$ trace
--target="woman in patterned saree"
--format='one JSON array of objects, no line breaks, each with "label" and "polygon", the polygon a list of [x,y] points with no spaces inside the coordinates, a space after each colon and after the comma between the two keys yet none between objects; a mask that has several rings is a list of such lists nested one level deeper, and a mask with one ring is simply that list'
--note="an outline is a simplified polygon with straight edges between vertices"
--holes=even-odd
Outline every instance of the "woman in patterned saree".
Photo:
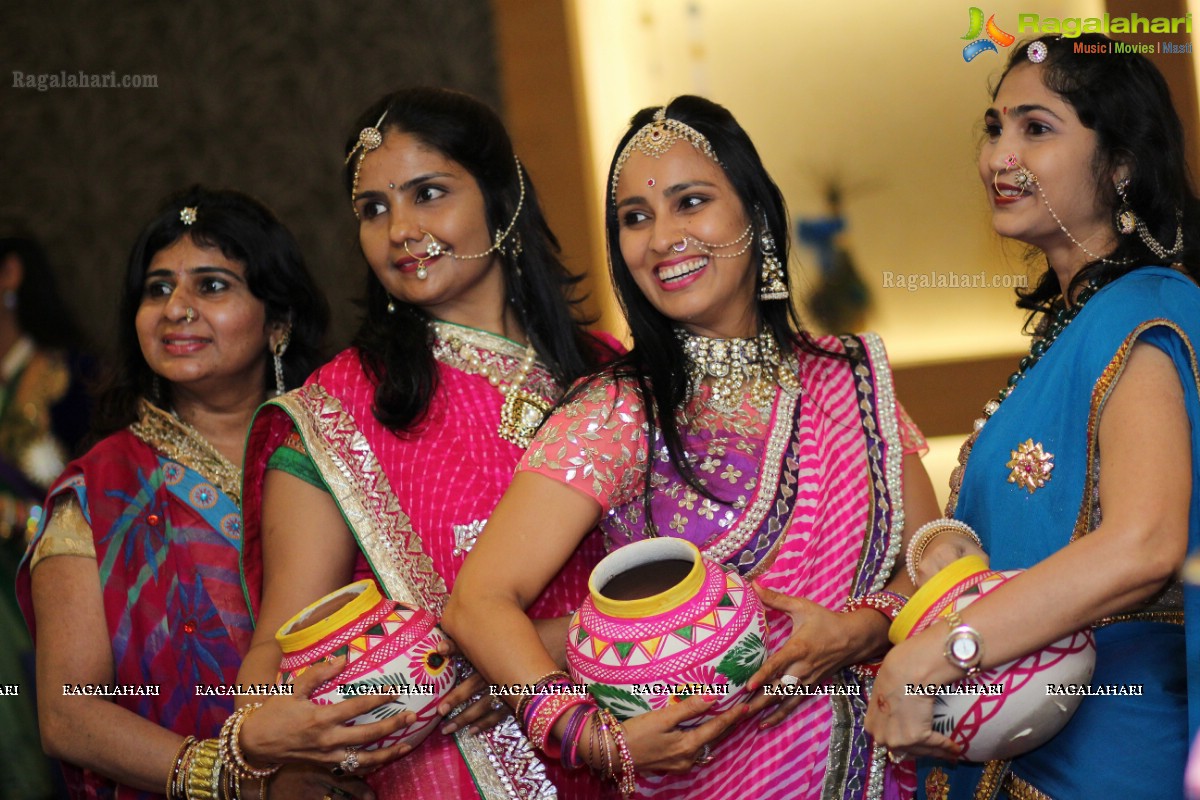
[{"label": "woman in patterned saree", "polygon": [[[904,695],[904,684],[951,682],[966,669],[993,667],[1092,625],[1097,645],[1094,687],[1140,687],[1140,695],[1086,696],[1066,727],[1049,742],[1017,758],[980,765],[937,762],[924,764],[922,785],[929,798],[1181,798],[1186,750],[1200,720],[1200,603],[1178,580],[1186,551],[1200,544],[1200,378],[1196,352],[1200,336],[1200,204],[1188,180],[1184,134],[1163,77],[1143,55],[1115,54],[1113,40],[1090,34],[1072,39],[1047,36],[1015,49],[985,115],[979,166],[997,232],[1037,248],[1047,261],[1041,281],[1018,301],[1038,323],[1031,353],[986,410],[961,455],[947,512],[976,529],[994,569],[1027,570],[969,607],[949,626],[934,626],[893,649],[881,668],[870,709],[869,728],[893,749],[919,755],[951,757],[949,740],[931,729],[931,700]],[[946,646],[954,625],[958,660],[951,662]]]},{"label": "woman in patterned saree", "polygon": [[772,702],[765,694],[686,731],[675,726],[708,707],[697,697],[600,729],[601,715],[529,719],[548,746],[623,778],[623,791],[633,791],[631,766],[637,769],[637,792],[658,797],[841,798],[899,796],[911,785],[864,736],[864,677],[848,667],[877,658],[886,648],[887,615],[897,609],[908,578],[892,579],[904,529],[933,514],[932,489],[916,455],[922,440],[895,400],[887,359],[877,336],[811,337],[799,325],[786,285],[787,209],[748,136],[727,110],[703,98],[686,96],[636,114],[611,165],[606,218],[612,273],[636,342],[628,355],[584,381],[541,429],[462,573],[446,615],[446,625],[470,657],[496,682],[532,684],[554,667],[522,610],[598,522],[611,549],[655,534],[683,537],[753,580],[768,607],[770,658],[750,682],[834,686],[824,696],[795,696],[748,724],[735,724]]},{"label": "woman in patterned saree", "polygon": [[[368,270],[366,314],[354,345],[318,371],[303,388],[265,405],[254,422],[247,449],[245,579],[258,622],[242,674],[244,680],[270,680],[281,660],[273,633],[299,609],[349,581],[374,576],[389,597],[439,613],[467,553],[508,483],[529,438],[564,387],[596,363],[602,347],[576,324],[568,297],[574,281],[557,257],[557,245],[543,218],[532,183],[495,112],[467,95],[440,89],[408,89],[386,96],[365,111],[347,145],[346,180]],[[566,776],[538,759],[501,703],[479,695],[485,684],[477,673],[460,682],[437,711],[444,716],[468,702],[412,753],[368,778],[380,797],[543,797],[553,793],[592,798],[597,787],[583,775]],[[531,609],[563,639],[566,619],[602,550],[597,538],[567,566]],[[439,674],[446,667],[440,663],[413,667]]]},{"label": "woman in patterned saree", "polygon": [[[49,754],[64,761],[71,795],[78,798],[208,797],[218,736],[234,707],[229,691],[250,638],[250,619],[238,578],[240,462],[251,415],[269,393],[299,383],[316,362],[328,312],[290,233],[258,202],[235,192],[194,188],[173,197],[144,229],[131,254],[122,293],[117,368],[99,402],[95,430],[105,437],[69,466],[50,489],[47,512],[18,575],[18,595],[35,639],[42,739]],[[319,709],[302,696],[269,698],[261,711],[242,718],[240,748],[251,764],[333,754],[336,764],[345,745],[372,741],[380,733],[341,727],[353,708]],[[243,797],[260,797],[262,786],[255,780],[243,782]],[[104,697],[93,690],[109,685],[128,693]],[[315,678],[297,687],[297,696],[316,687]],[[318,783],[307,796],[321,797],[329,788]],[[369,697],[354,700],[360,713],[371,706]],[[322,736],[337,737],[324,749],[313,741]],[[298,789],[280,789],[287,797],[304,796]],[[233,797],[232,783],[220,796]]]}]

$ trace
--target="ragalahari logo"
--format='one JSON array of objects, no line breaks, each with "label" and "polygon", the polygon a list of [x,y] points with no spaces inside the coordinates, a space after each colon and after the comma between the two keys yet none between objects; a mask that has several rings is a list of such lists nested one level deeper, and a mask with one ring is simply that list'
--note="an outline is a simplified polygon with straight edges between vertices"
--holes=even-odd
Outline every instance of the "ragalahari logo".
[{"label": "ragalahari logo", "polygon": [[[970,24],[968,32],[961,39],[972,41],[963,48],[963,58],[968,63],[985,51],[998,52],[997,45],[1004,47],[1010,46],[1015,40],[1014,36],[1005,32],[996,25],[994,14],[987,18],[985,25],[983,9],[972,6],[969,10]],[[986,38],[979,38],[982,32],[986,32]]]}]

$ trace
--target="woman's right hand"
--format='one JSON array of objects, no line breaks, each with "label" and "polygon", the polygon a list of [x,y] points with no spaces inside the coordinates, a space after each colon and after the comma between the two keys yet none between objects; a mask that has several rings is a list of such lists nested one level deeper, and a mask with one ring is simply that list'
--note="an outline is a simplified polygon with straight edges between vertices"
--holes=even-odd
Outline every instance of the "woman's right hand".
[{"label": "woman's right hand", "polygon": [[319,706],[308,698],[321,684],[337,676],[345,666],[345,657],[313,665],[294,681],[292,696],[271,697],[260,709],[244,717],[239,744],[245,757],[254,766],[308,761],[328,769],[341,766],[351,752],[355,753],[358,766],[348,772],[363,775],[411,751],[412,747],[404,743],[368,752],[360,748],[415,722],[416,714],[405,712],[370,724],[347,726],[348,721],[383,704],[379,695],[347,698],[337,703]]},{"label": "woman's right hand", "polygon": [[[749,717],[751,708],[745,703],[739,703],[733,708],[694,727],[681,729],[680,724],[705,714],[715,701],[694,695],[675,705],[636,716],[622,723],[630,753],[638,773],[684,773],[695,767],[702,767],[701,760],[712,752],[713,745],[727,734],[735,725]],[[589,752],[589,762],[594,767],[603,768],[603,754]],[[619,761],[614,761],[614,768],[619,769]]]}]

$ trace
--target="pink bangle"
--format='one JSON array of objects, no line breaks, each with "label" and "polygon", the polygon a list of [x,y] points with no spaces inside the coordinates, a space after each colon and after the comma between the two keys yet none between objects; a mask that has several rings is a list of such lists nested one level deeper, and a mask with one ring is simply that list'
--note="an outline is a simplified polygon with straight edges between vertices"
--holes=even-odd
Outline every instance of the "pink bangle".
[{"label": "pink bangle", "polygon": [[574,707],[592,702],[589,696],[573,694],[555,694],[548,696],[546,700],[538,706],[536,714],[530,722],[528,733],[531,743],[552,758],[561,757],[561,745],[553,740],[551,734],[553,727],[561,716]]},{"label": "pink bangle", "polygon": [[583,766],[584,762],[579,756],[579,746],[590,718],[599,708],[593,703],[585,703],[575,709],[568,721],[561,743],[561,760],[564,767],[569,770]]}]

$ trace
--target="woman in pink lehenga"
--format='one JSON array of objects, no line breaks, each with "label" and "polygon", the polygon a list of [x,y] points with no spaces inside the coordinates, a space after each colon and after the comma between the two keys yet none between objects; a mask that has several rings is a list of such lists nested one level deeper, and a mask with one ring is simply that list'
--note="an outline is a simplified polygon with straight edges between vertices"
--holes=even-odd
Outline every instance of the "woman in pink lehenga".
[{"label": "woman in pink lehenga", "polygon": [[775,710],[765,695],[685,731],[675,725],[707,708],[701,697],[632,717],[616,726],[599,711],[561,711],[561,703],[524,704],[525,720],[550,749],[624,779],[623,790],[658,797],[850,798],[911,796],[912,769],[892,764],[863,731],[869,676],[853,666],[877,658],[887,648],[887,624],[911,586],[897,563],[904,531],[936,515],[932,489],[917,457],[922,438],[897,402],[884,349],[875,335],[813,338],[800,328],[786,288],[787,217],[782,198],[746,134],[725,109],[702,98],[685,96],[635,115],[611,166],[606,219],[612,275],[632,328],[635,347],[576,388],[538,434],[460,577],[443,622],[474,662],[500,683],[532,683],[554,667],[523,611],[598,522],[611,549],[655,535],[682,537],[754,582],[768,609],[767,662],[750,682],[830,687],[825,694],[791,697]]},{"label": "woman in pink lehenga", "polygon": [[[496,114],[472,97],[439,89],[411,89],[385,96],[363,113],[347,146],[346,178],[369,271],[365,318],[353,346],[313,375],[306,386],[263,407],[252,428],[246,458],[244,575],[258,626],[241,674],[244,680],[270,680],[282,656],[272,636],[284,621],[311,602],[352,580],[373,576],[390,598],[440,612],[459,569],[508,483],[529,438],[565,387],[608,350],[576,325],[568,295],[574,282],[556,256],[557,245],[542,216],[532,184]],[[591,798],[599,788],[585,775],[567,775],[538,759],[501,702],[480,695],[485,683],[477,673],[463,679],[438,710],[449,718],[416,750],[367,778],[380,798],[547,797],[555,792]],[[562,639],[566,615],[585,590],[587,577],[601,550],[598,540],[584,543],[530,610]],[[412,669],[440,672],[446,664],[416,663]]]}]

